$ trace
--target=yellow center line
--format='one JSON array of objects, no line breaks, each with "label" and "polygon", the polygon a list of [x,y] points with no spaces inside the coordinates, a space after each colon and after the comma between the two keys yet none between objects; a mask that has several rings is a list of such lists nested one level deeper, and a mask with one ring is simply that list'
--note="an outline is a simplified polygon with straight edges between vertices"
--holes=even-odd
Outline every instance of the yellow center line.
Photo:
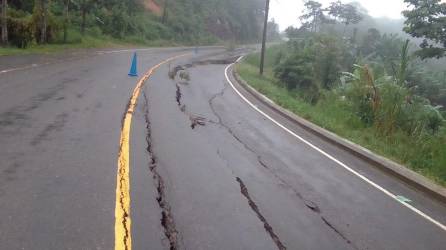
[{"label": "yellow center line", "polygon": [[120,135],[120,149],[118,155],[118,165],[117,178],[116,195],[115,218],[115,250],[132,250],[131,241],[131,227],[130,204],[130,167],[129,150],[130,134],[132,118],[141,90],[145,83],[154,72],[157,69],[164,64],[176,59],[188,55],[186,54],[182,54],[168,59],[150,68],[138,82],[131,97],[125,114]]}]

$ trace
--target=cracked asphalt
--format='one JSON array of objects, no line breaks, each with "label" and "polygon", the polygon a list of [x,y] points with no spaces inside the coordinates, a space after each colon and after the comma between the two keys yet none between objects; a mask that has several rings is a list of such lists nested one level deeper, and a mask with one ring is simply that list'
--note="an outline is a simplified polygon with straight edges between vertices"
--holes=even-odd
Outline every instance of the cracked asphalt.
[{"label": "cracked asphalt", "polygon": [[[340,167],[334,162],[294,138],[250,107],[231,88],[224,74],[226,66],[245,50],[229,53],[219,48],[202,48],[197,55],[187,48],[138,50],[140,75],[151,67],[170,57],[189,52],[188,56],[163,65],[153,73],[144,86],[133,114],[130,141],[130,206],[132,249],[404,249],[443,249],[446,245],[446,232]],[[117,161],[122,121],[130,97],[138,79],[127,76],[132,51],[118,51],[110,53],[93,53],[88,56],[52,56],[47,61],[44,56],[0,58],[0,69],[20,68],[0,75],[0,249],[114,249]],[[236,85],[237,89],[260,109],[297,134],[393,193],[409,198],[412,205],[441,223],[446,224],[446,205],[392,177],[359,158],[336,147],[276,114]]]}]

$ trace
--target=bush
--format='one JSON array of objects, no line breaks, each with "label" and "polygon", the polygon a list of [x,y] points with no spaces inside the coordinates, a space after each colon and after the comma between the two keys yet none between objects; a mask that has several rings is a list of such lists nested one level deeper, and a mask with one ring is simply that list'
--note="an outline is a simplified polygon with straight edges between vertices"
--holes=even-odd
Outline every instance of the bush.
[{"label": "bush", "polygon": [[98,15],[101,20],[105,23],[101,26],[104,33],[112,36],[116,38],[123,38],[127,32],[129,27],[129,17],[125,9],[123,4],[119,5],[116,5],[110,10],[103,8],[98,11]]},{"label": "bush", "polygon": [[350,65],[344,66],[345,62],[346,54],[348,54],[343,47],[341,42],[336,39],[336,37],[328,36],[320,36],[316,38],[317,43],[313,45],[313,50],[316,54],[315,55],[314,70],[315,68],[315,77],[320,84],[321,87],[325,89],[332,89],[338,81],[340,74],[341,69],[345,67],[345,69],[349,70],[351,66]]},{"label": "bush", "polygon": [[378,85],[378,94],[379,102],[378,107],[374,110],[375,116],[375,125],[379,133],[385,135],[389,135],[394,133],[397,127],[398,117],[400,117],[402,111],[402,107],[408,94],[409,93],[407,89],[399,85],[391,78],[384,78],[384,81]]},{"label": "bush", "polygon": [[89,35],[93,37],[97,37],[95,38],[101,37],[103,36],[103,32],[102,31],[99,27],[95,26],[92,27],[87,29],[86,32]]},{"label": "bush", "polygon": [[403,130],[412,136],[418,137],[427,132],[434,134],[438,132],[440,128],[444,123],[444,119],[440,111],[440,106],[433,107],[428,100],[422,97],[418,96],[413,96],[410,100],[403,105],[402,115],[400,121],[400,125]]},{"label": "bush", "polygon": [[375,84],[374,76],[372,70],[366,65],[362,66],[356,65],[354,73],[344,73],[346,84],[342,86],[341,93],[346,97],[355,113],[366,125],[373,125],[375,121],[375,111],[379,103],[378,100],[378,93]]},{"label": "bush", "polygon": [[32,42],[34,38],[33,35],[33,31],[29,16],[23,18],[8,18],[8,31],[9,41],[12,45],[23,49],[28,47]]},{"label": "bush", "polygon": [[[48,12],[47,20],[46,41],[49,42],[56,42],[58,33],[62,30],[63,25],[59,22],[58,18],[51,14],[51,12]],[[32,14],[31,21],[31,25],[33,32],[34,37],[38,43],[40,42],[41,32],[40,26],[41,20],[40,21],[41,17],[40,15],[37,11]]]},{"label": "bush", "polygon": [[314,80],[313,66],[312,62],[313,58],[310,54],[305,51],[301,53],[297,53],[290,57],[285,60],[274,69],[275,78],[276,76],[280,81],[289,90],[295,90],[299,91],[298,94],[308,102],[314,104],[318,102],[319,96],[319,87]]},{"label": "bush", "polygon": [[312,54],[306,50],[304,51],[300,51],[287,58],[274,69],[274,73],[277,78],[283,83],[288,90],[292,90],[297,88],[302,89],[306,89],[310,88],[310,86],[315,84],[313,80],[313,67],[312,63],[314,59]]}]

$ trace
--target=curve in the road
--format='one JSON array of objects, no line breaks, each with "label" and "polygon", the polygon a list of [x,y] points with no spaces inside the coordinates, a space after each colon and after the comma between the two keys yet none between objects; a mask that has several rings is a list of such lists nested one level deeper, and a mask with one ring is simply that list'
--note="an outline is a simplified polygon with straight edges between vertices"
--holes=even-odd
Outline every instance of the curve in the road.
[{"label": "curve in the road", "polygon": [[131,231],[130,202],[130,160],[129,154],[130,132],[133,114],[142,88],[146,82],[156,69],[165,64],[180,57],[186,56],[188,54],[182,54],[167,59],[149,69],[139,81],[134,89],[125,111],[125,112],[120,135],[120,144],[118,158],[118,169],[117,174],[116,195],[115,218],[115,250],[131,250]]},{"label": "curve in the road", "polygon": [[[236,93],[244,101],[255,110],[291,135],[304,143],[310,147],[323,155],[336,163],[354,175],[358,177],[364,181],[385,194],[391,198],[414,212],[430,222],[434,224],[446,232],[446,226],[431,217],[408,203],[399,199],[398,196],[377,184],[368,178],[362,175],[353,169],[342,162],[306,140],[295,133],[277,121],[261,110],[238,91],[230,79],[228,75],[228,71],[235,63],[228,65],[225,69],[225,75],[226,79],[232,88]],[[241,57],[235,62],[237,63],[244,57]]]}]

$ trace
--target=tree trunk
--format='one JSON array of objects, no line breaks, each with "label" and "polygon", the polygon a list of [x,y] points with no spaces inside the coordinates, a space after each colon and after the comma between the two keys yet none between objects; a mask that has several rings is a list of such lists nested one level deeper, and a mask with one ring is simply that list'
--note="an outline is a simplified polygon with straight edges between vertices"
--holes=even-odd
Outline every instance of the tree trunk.
[{"label": "tree trunk", "polygon": [[168,4],[169,0],[165,0],[163,11],[162,22],[164,25],[167,21],[168,11]]},{"label": "tree trunk", "polygon": [[1,30],[1,41],[3,45],[7,45],[8,41],[8,37],[7,18],[7,0],[2,0],[1,11],[1,25],[2,23]]},{"label": "tree trunk", "polygon": [[41,33],[40,41],[43,45],[44,44],[47,42],[47,9],[46,0],[40,0],[41,20]]},{"label": "tree trunk", "polygon": [[67,35],[68,37],[67,31],[69,19],[68,13],[69,15],[69,4],[70,0],[65,0],[64,3],[64,32],[63,36],[64,42],[65,44],[67,41]]},{"label": "tree trunk", "polygon": [[86,22],[86,14],[87,10],[86,5],[86,0],[83,0],[82,5],[82,11],[81,9],[82,14],[81,14],[82,16],[81,29],[81,33],[83,36],[85,32]]}]

